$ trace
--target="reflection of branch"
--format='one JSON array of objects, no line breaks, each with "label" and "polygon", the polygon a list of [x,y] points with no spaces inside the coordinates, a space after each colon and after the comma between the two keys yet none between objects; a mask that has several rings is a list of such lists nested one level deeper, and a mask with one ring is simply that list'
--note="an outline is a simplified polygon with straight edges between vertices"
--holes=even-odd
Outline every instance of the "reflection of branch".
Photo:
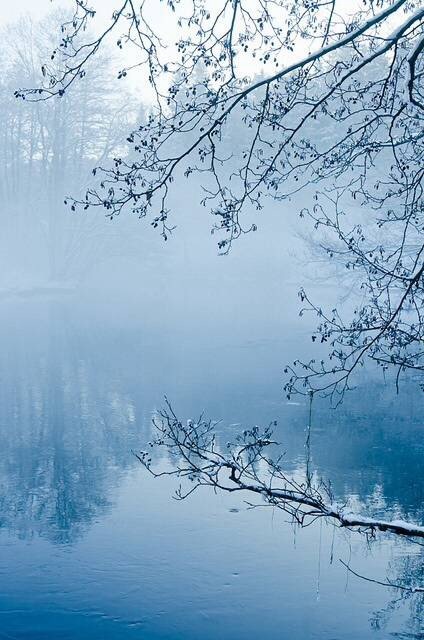
[{"label": "reflection of branch", "polygon": [[159,412],[159,419],[154,421],[158,437],[149,445],[165,448],[174,460],[175,464],[170,470],[158,471],[152,467],[150,455],[146,452],[136,454],[138,459],[154,477],[175,476],[188,479],[193,485],[189,490],[183,490],[181,486],[177,491],[177,499],[184,499],[201,486],[208,486],[228,492],[246,491],[261,496],[265,503],[280,509],[289,514],[293,522],[304,526],[321,517],[332,520],[342,527],[369,533],[373,535],[378,531],[414,538],[424,538],[424,527],[402,521],[385,521],[347,512],[345,506],[334,503],[330,488],[323,483],[314,483],[309,473],[300,480],[288,475],[281,466],[282,456],[274,460],[267,455],[269,447],[276,444],[272,439],[272,431],[270,427],[261,432],[258,427],[245,431],[232,443],[227,443],[227,450],[224,454],[216,442],[215,424],[200,417],[196,424],[190,421],[185,425],[178,419],[167,399],[167,408]]},{"label": "reflection of branch", "polygon": [[363,580],[383,586],[393,588],[411,593],[424,593],[424,587],[413,587],[407,586],[389,581],[382,581],[365,576],[355,571],[345,562],[341,559],[339,559],[342,565],[351,573],[357,577]]}]

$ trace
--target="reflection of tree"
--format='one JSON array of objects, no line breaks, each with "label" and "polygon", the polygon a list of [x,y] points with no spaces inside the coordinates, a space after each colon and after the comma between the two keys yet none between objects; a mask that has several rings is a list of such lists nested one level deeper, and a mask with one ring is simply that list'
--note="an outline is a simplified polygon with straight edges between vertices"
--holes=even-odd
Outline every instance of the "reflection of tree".
[{"label": "reflection of tree", "polygon": [[[139,324],[122,332],[101,313],[97,315],[73,299],[56,306],[28,300],[3,309],[0,369],[0,446],[3,454],[0,459],[0,517],[3,525],[28,536],[33,532],[59,539],[73,538],[107,504],[110,491],[122,469],[134,460],[129,450],[138,450],[150,436],[140,434],[146,420],[143,412],[160,402],[164,391],[169,392],[186,416],[206,402],[208,414],[223,421],[218,427],[220,441],[225,444],[240,427],[227,423],[225,417],[246,423],[250,414],[259,425],[277,417],[276,438],[286,452],[287,468],[300,468],[304,460],[303,452],[307,407],[284,405],[270,409],[267,403],[270,393],[263,380],[237,378],[224,360],[220,376],[222,383],[211,399],[204,396],[213,383],[214,375],[199,370],[198,345],[195,340],[182,352],[177,340],[166,341],[162,327],[149,336],[141,334]],[[422,501],[422,484],[416,481],[421,472],[422,456],[416,442],[423,411],[406,390],[394,402],[389,398],[390,388],[371,382],[356,395],[347,396],[343,405],[332,412],[324,405],[314,404],[312,439],[312,465],[316,475],[332,482],[334,492],[339,499],[353,493],[368,512],[380,517],[387,504],[397,509],[393,515],[419,521]],[[196,376],[204,381],[197,386],[194,382]]]},{"label": "reflection of tree", "polygon": [[390,581],[410,588],[411,591],[404,589],[398,591],[395,596],[391,598],[386,606],[382,609],[375,612],[371,620],[372,627],[377,630],[381,630],[387,627],[390,622],[402,612],[406,610],[406,628],[404,633],[394,634],[394,636],[402,638],[422,638],[424,635],[424,597],[423,593],[413,593],[412,589],[418,586],[424,586],[424,571],[423,552],[406,555],[401,555],[391,562],[389,568],[389,577]]},{"label": "reflection of tree", "polygon": [[135,410],[130,399],[119,388],[111,389],[100,376],[96,380],[87,355],[79,351],[77,341],[69,333],[65,313],[58,307],[50,307],[44,332],[35,334],[23,331],[21,326],[15,332],[11,329],[1,362],[0,444],[2,452],[0,463],[1,488],[0,499],[0,524],[23,537],[42,535],[56,542],[68,542],[74,540],[89,523],[108,506],[110,493],[122,469],[133,461],[129,448],[141,437],[136,434]]},{"label": "reflection of tree", "polygon": [[318,471],[327,480],[331,478],[334,490],[338,495],[355,494],[376,517],[402,515],[405,519],[421,520],[423,515],[424,487],[417,479],[421,477],[423,450],[421,446],[421,433],[424,416],[424,405],[417,403],[412,383],[410,389],[406,385],[398,396],[393,396],[391,383],[380,384],[370,377],[354,392],[344,399],[344,403],[335,411],[329,410],[326,402],[314,407],[313,424],[318,432],[313,439],[313,455]]}]

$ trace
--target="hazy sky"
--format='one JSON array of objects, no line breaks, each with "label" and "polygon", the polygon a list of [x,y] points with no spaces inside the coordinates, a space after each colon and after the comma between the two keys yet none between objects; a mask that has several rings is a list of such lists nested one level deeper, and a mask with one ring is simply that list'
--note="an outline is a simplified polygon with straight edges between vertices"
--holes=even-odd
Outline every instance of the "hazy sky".
[{"label": "hazy sky", "polygon": [[[59,7],[74,9],[75,5],[75,0],[0,0],[0,24],[3,25],[8,22],[14,21],[24,14],[29,14],[37,18],[41,17],[47,13]],[[90,5],[97,10],[98,14],[108,17],[112,14],[113,10],[120,4],[120,0],[91,0]]]},{"label": "hazy sky", "polygon": [[48,0],[15,0],[13,3],[7,0],[3,0],[0,4],[0,20],[2,24],[17,19],[22,14],[29,13],[34,16],[43,14],[52,9],[54,4],[63,4],[63,2]]},{"label": "hazy sky", "polygon": [[[0,26],[17,20],[23,15],[28,14],[37,19],[42,18],[46,13],[51,12],[60,7],[71,10],[75,10],[75,0],[0,0]],[[176,41],[176,28],[175,15],[166,7],[166,3],[158,0],[149,0],[145,6],[145,10],[158,35],[165,38],[169,44]],[[90,0],[89,6],[96,10],[96,18],[89,23],[93,33],[99,33],[110,20],[114,10],[122,5],[122,0]],[[127,46],[121,54],[124,61],[123,66],[130,66],[139,61],[139,51]],[[252,67],[252,59],[249,57],[246,69],[240,59],[242,72],[247,75],[251,75]],[[286,51],[284,60],[285,64],[291,55]],[[182,2],[180,6],[181,12],[187,5]],[[210,0],[212,8],[218,0]],[[116,33],[120,36],[119,25]],[[131,78],[130,83],[137,82]],[[304,52],[303,46],[299,51]],[[258,65],[258,71],[262,67]],[[189,0],[187,6],[191,5]],[[114,40],[116,40],[114,31]]]},{"label": "hazy sky", "polygon": [[[24,15],[29,15],[37,20],[49,13],[60,7],[71,10],[75,10],[75,0],[14,0],[0,0],[0,27],[5,25],[10,22],[14,22]],[[122,4],[120,0],[90,0],[89,6],[96,10],[96,18],[89,25],[94,29],[94,33],[98,33],[110,19],[114,10]],[[118,68],[134,64],[139,59],[133,57],[133,52],[130,47],[118,55],[117,60],[121,59],[122,63],[117,63],[117,68],[114,77],[116,78]],[[126,83],[136,91],[140,84],[140,79],[144,79],[143,70],[138,71],[136,70],[129,75]],[[163,5],[152,2],[150,5],[150,13],[156,18],[156,11],[159,25],[164,23],[163,14]],[[150,96],[144,80],[143,85],[145,89],[142,96],[148,101]],[[117,49],[114,47],[113,52],[118,53]],[[60,36],[59,27],[58,29],[58,40]],[[160,11],[155,10],[157,5]]]},{"label": "hazy sky", "polygon": [[[20,15],[28,13],[34,16],[39,17],[59,6],[74,8],[74,0],[13,0],[0,0],[0,22],[3,24],[7,22],[16,20]],[[97,9],[101,8],[111,12],[117,5],[117,0],[92,0],[91,5]]]}]

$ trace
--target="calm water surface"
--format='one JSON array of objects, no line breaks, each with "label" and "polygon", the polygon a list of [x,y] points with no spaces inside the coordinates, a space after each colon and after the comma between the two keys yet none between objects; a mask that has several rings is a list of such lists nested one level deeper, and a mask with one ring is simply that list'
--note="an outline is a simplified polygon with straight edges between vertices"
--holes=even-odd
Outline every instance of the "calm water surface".
[{"label": "calm water surface", "polygon": [[[181,503],[173,500],[174,481],[151,479],[140,467],[130,451],[142,448],[151,436],[151,419],[166,393],[183,419],[205,410],[211,418],[222,419],[221,436],[228,439],[244,426],[278,420],[277,435],[285,451],[288,470],[304,469],[304,439],[309,407],[301,400],[288,403],[281,391],[283,365],[303,349],[300,332],[282,333],[278,310],[257,302],[253,311],[248,294],[225,314],[210,293],[197,305],[186,306],[175,296],[159,307],[153,294],[131,303],[118,293],[94,299],[89,293],[78,297],[3,300],[0,375],[0,638],[9,639],[233,639],[256,638],[346,640],[376,638],[424,638],[422,602],[348,575],[338,559],[349,560],[356,571],[371,577],[423,583],[422,547],[384,537],[368,545],[362,537],[337,531],[323,522],[296,532],[280,513],[267,509],[247,509],[241,498],[204,491]],[[336,496],[349,499],[366,512],[422,520],[423,399],[413,381],[404,384],[398,397],[380,378],[369,376],[336,412],[317,401],[313,416],[312,453],[315,474],[331,481]]]}]

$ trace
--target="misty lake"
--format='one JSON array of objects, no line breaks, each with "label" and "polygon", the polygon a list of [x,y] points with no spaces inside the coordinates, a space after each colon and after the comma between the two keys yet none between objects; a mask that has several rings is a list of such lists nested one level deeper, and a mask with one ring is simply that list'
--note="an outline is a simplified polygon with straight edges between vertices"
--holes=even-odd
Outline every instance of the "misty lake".
[{"label": "misty lake", "polygon": [[[0,640],[424,640],[424,0],[139,0],[0,0],[0,213]],[[341,392],[352,384],[338,404],[321,395]]]},{"label": "misty lake", "polygon": [[[185,287],[173,287],[168,274],[154,292],[141,284],[135,295],[116,288],[59,297],[15,297],[2,299],[0,431],[0,638],[63,639],[79,638],[125,640],[139,639],[260,638],[345,640],[424,637],[421,600],[360,579],[347,572],[340,560],[349,561],[354,571],[369,577],[422,585],[422,547],[382,535],[368,544],[363,536],[338,529],[322,521],[303,530],[295,530],[282,513],[268,508],[248,509],[242,498],[203,490],[181,503],[173,499],[176,480],[151,478],[133,456],[151,438],[151,420],[166,393],[181,416],[187,418],[203,411],[213,419],[223,419],[218,429],[223,439],[231,437],[244,427],[277,420],[276,435],[285,453],[287,470],[303,470],[308,406],[303,398],[287,401],[282,391],[282,368],[304,346],[305,333],[282,330],[281,319],[287,310],[281,292],[262,288],[259,282],[238,288],[226,281],[224,291],[233,293],[233,303],[228,306],[215,281]],[[398,397],[380,376],[364,375],[363,384],[335,411],[324,402],[315,403],[312,427],[312,464],[317,475],[330,482],[338,499],[349,499],[370,515],[383,513],[418,521],[422,518],[423,402],[415,381],[403,382]]]}]

